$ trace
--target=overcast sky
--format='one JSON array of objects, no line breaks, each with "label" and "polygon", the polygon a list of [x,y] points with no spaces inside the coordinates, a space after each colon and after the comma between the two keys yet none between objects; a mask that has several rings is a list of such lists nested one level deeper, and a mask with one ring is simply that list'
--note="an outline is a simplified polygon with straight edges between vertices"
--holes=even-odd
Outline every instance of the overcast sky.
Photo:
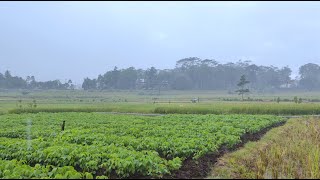
[{"label": "overcast sky", "polygon": [[309,62],[320,64],[320,2],[198,2],[191,2],[0,2],[0,73],[8,69],[15,75],[21,76],[34,75],[38,81],[58,79],[63,81],[70,78],[77,83],[81,83],[84,77],[94,78],[116,66],[123,69],[132,66],[145,69],[153,66],[160,69],[173,68],[177,60],[187,57],[194,57],[214,59],[222,63],[235,62],[240,59],[249,60],[259,65],[272,65],[280,67],[288,65],[296,74],[299,66]]}]

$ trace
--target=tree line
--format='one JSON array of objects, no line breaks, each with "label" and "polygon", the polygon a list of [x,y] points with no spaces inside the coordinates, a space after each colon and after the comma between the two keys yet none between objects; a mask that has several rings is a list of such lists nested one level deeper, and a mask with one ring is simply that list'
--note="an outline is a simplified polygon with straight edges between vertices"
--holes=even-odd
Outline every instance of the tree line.
[{"label": "tree line", "polygon": [[102,90],[107,89],[153,89],[164,88],[178,90],[228,90],[232,91],[237,88],[237,84],[241,76],[244,75],[250,83],[248,88],[260,91],[265,91],[276,90],[282,88],[316,90],[320,90],[320,66],[316,64],[310,63],[304,65],[299,68],[299,76],[292,80],[291,75],[292,71],[288,66],[280,68],[273,66],[259,66],[254,64],[249,61],[240,61],[233,63],[231,62],[223,64],[213,59],[201,59],[197,57],[189,57],[177,61],[174,69],[157,69],[154,67],[144,70],[131,67],[124,69],[119,69],[116,67],[112,70],[100,75],[95,79],[85,78],[81,88],[86,90],[91,89],[98,89]]},{"label": "tree line", "polygon": [[0,88],[7,89],[59,89],[61,90],[74,89],[74,85],[72,84],[72,80],[69,80],[69,81],[65,83],[61,83],[60,80],[53,80],[41,82],[40,81],[36,81],[34,76],[27,76],[25,80],[21,77],[11,75],[10,71],[6,70],[4,74],[0,73]]},{"label": "tree line", "polygon": [[[177,61],[176,66],[172,69],[156,69],[154,66],[147,69],[137,69],[134,67],[119,69],[116,67],[112,70],[106,72],[93,79],[85,78],[82,84],[82,89],[87,90],[125,89],[123,90],[134,89],[161,89],[186,90],[225,90],[234,91],[237,87],[238,81],[243,74],[250,83],[248,85],[250,89],[263,92],[285,88],[311,90],[320,90],[320,66],[316,64],[310,63],[303,65],[299,68],[299,76],[293,79],[291,77],[292,70],[288,67],[263,66],[254,64],[250,61],[241,61],[225,63],[221,63],[213,59],[201,59],[197,57],[189,57]],[[71,79],[67,82],[63,83],[58,80],[48,81],[42,82],[36,81],[34,76],[29,76],[24,79],[22,77],[12,76],[8,70],[4,74],[0,73],[0,88],[9,89],[74,89]]]}]

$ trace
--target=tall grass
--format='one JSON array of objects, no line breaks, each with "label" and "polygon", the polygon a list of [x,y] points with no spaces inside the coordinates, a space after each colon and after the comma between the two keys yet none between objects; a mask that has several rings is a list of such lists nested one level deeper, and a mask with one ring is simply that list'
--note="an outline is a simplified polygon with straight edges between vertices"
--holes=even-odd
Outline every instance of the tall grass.
[{"label": "tall grass", "polygon": [[153,111],[153,109],[147,108],[143,106],[141,106],[135,107],[134,105],[132,106],[113,106],[93,107],[64,107],[60,108],[54,107],[34,108],[20,108],[12,109],[8,110],[8,113],[13,114],[29,113],[48,112],[52,113],[65,112],[126,112],[133,113],[131,112],[144,113],[152,113]]},{"label": "tall grass", "polygon": [[148,103],[144,103],[128,104],[123,103],[121,104],[110,104],[95,106],[80,106],[74,105],[74,107],[60,107],[52,106],[48,107],[30,108],[20,108],[12,109],[7,112],[12,113],[26,113],[49,112],[126,112],[147,113],[170,114],[261,114],[284,115],[309,115],[320,114],[320,104],[309,104],[305,103],[301,104],[283,103],[284,104],[270,103],[227,103],[197,104],[192,104],[188,103],[182,104],[172,104],[162,105]]},{"label": "tall grass", "polygon": [[316,104],[292,104],[286,103],[288,104],[264,103],[250,103],[246,104],[240,103],[217,103],[215,104],[202,105],[196,106],[197,105],[191,106],[184,106],[180,107],[176,106],[171,106],[156,107],[153,113],[170,114],[174,113],[181,114],[262,114],[285,115],[305,115],[320,114],[320,105]]},{"label": "tall grass", "polygon": [[[255,93],[250,95],[250,99],[262,99],[267,101],[265,102],[220,101],[224,99],[239,99],[240,97],[236,94],[229,94],[225,91],[162,91],[161,96],[155,95],[153,91],[121,91],[117,90],[99,91],[88,91],[76,90],[72,91],[52,90],[48,90],[32,91],[26,95],[21,94],[21,91],[7,91],[5,92],[0,90],[0,113],[8,113],[62,112],[93,112],[97,111],[108,112],[126,112],[149,113],[172,114],[262,114],[285,115],[297,115],[320,114],[320,103],[306,103],[296,104],[292,102],[282,102],[278,103],[270,101],[279,96],[282,100],[286,99],[293,100],[294,95],[306,99],[319,99],[320,92],[306,92],[302,91],[284,92],[278,92],[275,94],[263,94]],[[37,102],[37,108],[33,109],[28,108],[28,104],[33,102],[34,98]],[[201,98],[199,103],[192,104],[190,100],[197,97]],[[22,100],[22,108],[18,107],[18,100]],[[155,96],[157,99],[155,104],[153,104]]]},{"label": "tall grass", "polygon": [[309,118],[311,119],[290,119],[285,126],[275,128],[268,132],[260,141],[248,143],[244,148],[231,154],[227,154],[220,159],[213,169],[210,178],[221,178],[266,179],[290,178],[301,179],[310,179],[320,178],[320,119]]}]

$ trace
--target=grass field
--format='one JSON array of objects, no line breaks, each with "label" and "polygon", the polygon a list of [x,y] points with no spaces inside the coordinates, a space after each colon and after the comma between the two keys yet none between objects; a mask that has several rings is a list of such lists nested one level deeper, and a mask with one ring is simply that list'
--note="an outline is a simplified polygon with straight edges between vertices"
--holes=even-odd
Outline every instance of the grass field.
[{"label": "grass field", "polygon": [[[240,96],[233,94],[228,94],[227,92],[213,91],[164,91],[160,96],[151,91],[93,91],[91,92],[75,90],[76,91],[32,91],[25,95],[20,91],[1,92],[0,97],[0,113],[47,112],[128,112],[169,114],[173,113],[184,114],[228,114],[232,113],[241,114],[264,114],[287,115],[312,114],[319,114],[320,110],[320,103],[314,102],[302,102],[300,105],[293,102],[282,102],[278,103],[273,100],[277,97],[292,99],[296,96],[306,99],[315,100],[320,97],[320,93],[314,92],[309,93],[301,92],[279,92],[276,94],[260,94],[250,95],[251,98],[263,99],[263,101],[239,101]],[[29,107],[33,100],[36,100],[37,108],[32,108]],[[191,103],[191,99],[199,97],[200,103]],[[233,99],[239,99],[234,101],[224,101],[225,98]]]},{"label": "grass field", "polygon": [[291,119],[284,126],[275,128],[269,131],[260,141],[247,143],[244,148],[231,154],[227,154],[221,158],[213,169],[209,178],[246,179],[282,179],[286,178],[291,179],[320,179],[320,119],[310,118],[302,118],[300,119]]},{"label": "grass field", "polygon": [[46,106],[39,106],[36,108],[18,108],[10,109],[6,112],[11,113],[17,113],[15,114],[24,113],[51,112],[126,112],[147,113],[170,114],[261,114],[284,115],[310,115],[320,114],[320,104],[304,103],[306,104],[282,103],[281,104],[275,103],[263,103],[259,102],[253,103],[238,103],[214,102],[216,103],[182,104],[169,104],[125,103],[102,104],[88,105],[65,105],[54,106],[50,105]]}]

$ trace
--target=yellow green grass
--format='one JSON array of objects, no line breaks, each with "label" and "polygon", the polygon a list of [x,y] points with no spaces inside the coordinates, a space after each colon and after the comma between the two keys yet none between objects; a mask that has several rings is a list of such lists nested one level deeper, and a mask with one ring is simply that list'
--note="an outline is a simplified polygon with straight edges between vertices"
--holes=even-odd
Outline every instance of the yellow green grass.
[{"label": "yellow green grass", "polygon": [[[162,91],[160,96],[156,91],[83,91],[79,90],[69,91],[50,90],[44,91],[31,91],[24,95],[22,90],[16,91],[0,92],[0,114],[8,113],[41,112],[118,112],[152,113],[169,114],[263,114],[286,115],[293,115],[320,114],[320,103],[310,103],[304,102],[300,104],[296,104],[293,102],[280,102],[279,104],[271,100],[278,96],[282,98],[292,99],[296,96],[304,98],[316,99],[320,97],[320,93],[316,92],[304,93],[306,92],[280,92],[276,94],[251,94],[250,97],[253,98],[263,99],[265,102],[250,101],[246,102],[236,101],[223,101],[222,99],[227,98],[231,99],[240,98],[237,94],[231,94],[221,91]],[[37,108],[28,108],[32,101],[36,99]],[[200,98],[200,103],[191,103],[191,98]]]},{"label": "yellow green grass", "polygon": [[35,108],[30,108],[26,107],[20,108],[14,107],[16,108],[7,109],[7,112],[12,113],[26,113],[49,112],[126,112],[147,113],[170,114],[261,114],[284,115],[301,115],[320,114],[320,104],[306,103],[301,104],[287,103],[280,104],[268,102],[244,103],[216,102],[211,103],[202,103],[196,104],[188,103],[164,104],[142,103],[107,103],[85,104],[40,104]]},{"label": "yellow green grass", "polygon": [[296,119],[291,119],[283,126],[272,129],[258,142],[250,142],[246,144],[244,148],[229,154],[226,154],[220,158],[213,168],[209,178],[225,178],[240,179],[244,178],[249,179],[264,179],[268,178],[276,179],[280,178],[311,179],[320,178],[320,119],[308,117],[304,118]]}]

